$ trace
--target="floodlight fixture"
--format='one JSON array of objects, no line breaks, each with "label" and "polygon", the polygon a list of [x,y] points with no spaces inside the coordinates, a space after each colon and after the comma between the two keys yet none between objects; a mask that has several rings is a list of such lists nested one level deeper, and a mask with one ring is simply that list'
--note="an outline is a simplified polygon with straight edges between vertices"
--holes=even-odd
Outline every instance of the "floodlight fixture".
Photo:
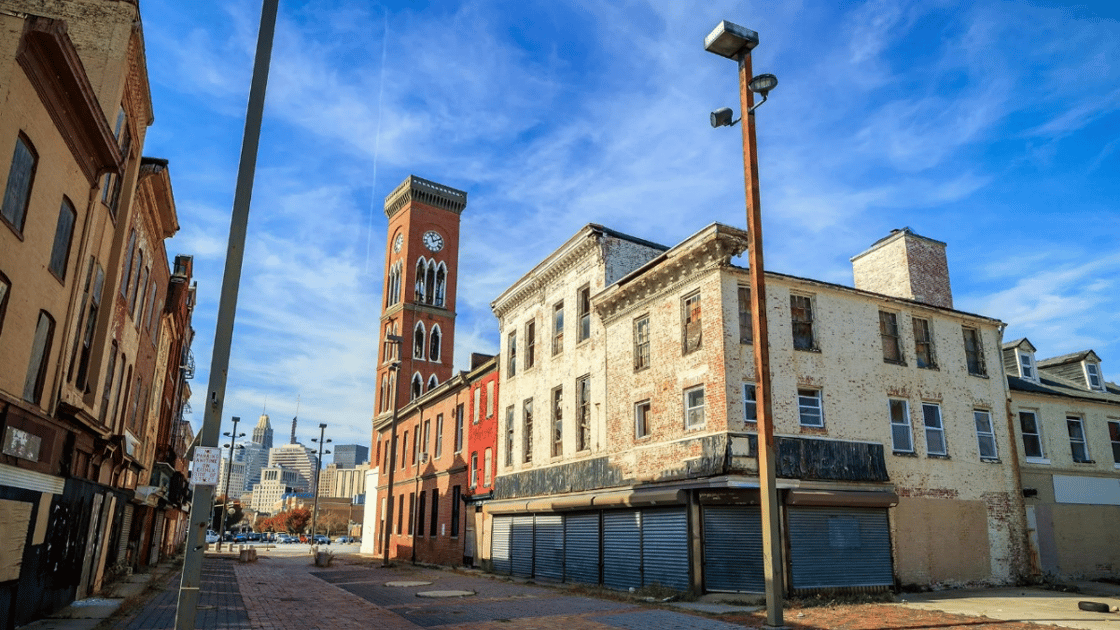
[{"label": "floodlight fixture", "polygon": [[725,20],[720,22],[705,38],[704,46],[707,51],[731,59],[737,60],[750,53],[752,49],[758,45],[759,41],[757,32],[751,30]]}]

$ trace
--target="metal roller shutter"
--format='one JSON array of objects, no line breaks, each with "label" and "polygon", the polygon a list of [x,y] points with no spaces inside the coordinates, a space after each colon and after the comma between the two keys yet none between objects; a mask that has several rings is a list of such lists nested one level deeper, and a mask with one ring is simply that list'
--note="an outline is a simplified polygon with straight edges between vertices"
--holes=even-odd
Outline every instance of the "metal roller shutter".
[{"label": "metal roller shutter", "polygon": [[683,591],[689,589],[689,559],[687,514],[684,508],[642,510],[642,559],[643,585],[655,584]]},{"label": "metal roller shutter", "polygon": [[511,557],[510,536],[512,528],[513,516],[493,516],[491,543],[491,561],[494,573],[507,574],[511,573]]},{"label": "metal roller shutter", "polygon": [[609,587],[622,590],[641,587],[641,513],[636,510],[618,510],[603,512],[603,584]]},{"label": "metal roller shutter", "polygon": [[537,514],[535,522],[534,551],[534,573],[535,577],[558,581],[562,581],[564,576],[564,536],[563,517],[559,514]]},{"label": "metal roller shutter", "polygon": [[156,512],[152,536],[149,560],[149,565],[156,565],[159,561],[163,538],[164,514],[162,511]]},{"label": "metal roller shutter", "polygon": [[118,546],[116,560],[118,562],[122,561],[126,558],[127,550],[133,517],[134,507],[130,504],[124,504],[123,518],[119,535]]},{"label": "metal roller shutter", "polygon": [[807,507],[789,506],[788,511],[791,577],[793,589],[851,588],[856,587],[882,587],[894,585],[887,511],[881,508]]},{"label": "metal roller shutter", "polygon": [[704,557],[703,568],[706,591],[742,592],[765,592],[765,585],[761,528],[761,509],[757,506],[710,505],[704,506],[703,517],[704,539],[703,549]]},{"label": "metal roller shutter", "polygon": [[599,513],[567,514],[564,519],[564,539],[565,581],[569,582],[589,584],[599,584],[600,538]]},{"label": "metal roller shutter", "polygon": [[523,577],[532,577],[533,571],[533,557],[534,519],[533,515],[517,515],[513,517],[510,539],[510,558],[513,575]]}]

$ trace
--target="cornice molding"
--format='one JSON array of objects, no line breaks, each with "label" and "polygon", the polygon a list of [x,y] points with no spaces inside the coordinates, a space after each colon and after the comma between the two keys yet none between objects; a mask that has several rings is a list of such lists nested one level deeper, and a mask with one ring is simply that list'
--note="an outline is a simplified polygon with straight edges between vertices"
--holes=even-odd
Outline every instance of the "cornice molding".
[{"label": "cornice molding", "polygon": [[598,251],[601,237],[595,232],[591,231],[581,235],[556,252],[551,259],[544,262],[515,284],[491,304],[492,311],[499,319],[537,294],[543,294],[547,288],[592,253]]},{"label": "cornice molding", "polygon": [[461,214],[467,203],[467,193],[453,188],[410,175],[395,189],[386,197],[384,207],[386,215],[390,219],[398,212],[413,201],[452,212],[457,215]]}]

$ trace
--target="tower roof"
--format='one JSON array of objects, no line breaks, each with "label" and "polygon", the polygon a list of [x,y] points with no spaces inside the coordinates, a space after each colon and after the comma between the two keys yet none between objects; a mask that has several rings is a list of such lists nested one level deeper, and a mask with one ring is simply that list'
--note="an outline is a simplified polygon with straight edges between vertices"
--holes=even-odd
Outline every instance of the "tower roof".
[{"label": "tower roof", "polygon": [[460,215],[467,203],[467,193],[416,176],[410,175],[394,190],[385,198],[385,214],[390,218],[411,201],[416,201]]},{"label": "tower roof", "polygon": [[262,429],[271,429],[269,418],[268,414],[262,414],[259,419],[257,424],[257,428]]}]

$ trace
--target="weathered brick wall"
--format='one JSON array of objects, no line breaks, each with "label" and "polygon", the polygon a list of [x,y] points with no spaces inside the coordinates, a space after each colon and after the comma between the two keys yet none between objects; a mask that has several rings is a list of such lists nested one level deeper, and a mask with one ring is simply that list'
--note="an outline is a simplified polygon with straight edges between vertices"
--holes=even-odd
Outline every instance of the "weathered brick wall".
[{"label": "weathered brick wall", "polygon": [[949,308],[953,306],[945,244],[903,230],[896,232],[852,259],[855,287],[861,289]]}]

